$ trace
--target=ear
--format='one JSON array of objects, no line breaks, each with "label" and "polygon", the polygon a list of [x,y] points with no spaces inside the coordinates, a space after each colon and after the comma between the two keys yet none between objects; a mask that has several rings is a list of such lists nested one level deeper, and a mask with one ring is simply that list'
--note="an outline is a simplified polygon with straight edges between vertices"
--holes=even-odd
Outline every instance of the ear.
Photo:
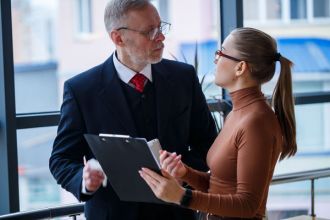
[{"label": "ear", "polygon": [[113,42],[116,46],[123,46],[124,44],[121,33],[119,31],[115,30],[114,30],[110,32],[109,35]]},{"label": "ear", "polygon": [[243,61],[241,61],[236,65],[235,69],[236,75],[236,77],[240,77],[241,76],[248,71],[249,71],[248,65],[247,62]]}]

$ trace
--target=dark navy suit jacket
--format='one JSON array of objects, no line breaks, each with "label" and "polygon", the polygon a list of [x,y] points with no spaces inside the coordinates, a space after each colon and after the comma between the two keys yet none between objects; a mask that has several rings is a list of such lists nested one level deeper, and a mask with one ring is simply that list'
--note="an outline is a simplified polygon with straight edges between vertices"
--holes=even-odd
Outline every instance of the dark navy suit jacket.
[{"label": "dark navy suit jacket", "polygon": [[[88,219],[121,219],[130,220],[137,219],[139,204],[130,202],[121,202],[109,184],[106,188],[101,187],[92,196],[81,194],[83,162],[84,155],[88,159],[94,157],[83,136],[84,133],[95,134],[104,133],[123,134],[136,137],[137,133],[132,116],[113,62],[112,56],[102,64],[97,66],[66,81],[64,85],[64,97],[61,109],[61,117],[49,164],[51,172],[59,184],[68,191],[74,194],[79,201],[86,201],[85,208],[85,214]],[[182,154],[184,162],[197,169],[206,169],[205,160],[206,154],[216,135],[214,123],[209,111],[194,69],[191,65],[164,59],[159,63],[152,65],[152,74],[155,91],[157,115],[158,137],[163,148],[171,152]]]}]

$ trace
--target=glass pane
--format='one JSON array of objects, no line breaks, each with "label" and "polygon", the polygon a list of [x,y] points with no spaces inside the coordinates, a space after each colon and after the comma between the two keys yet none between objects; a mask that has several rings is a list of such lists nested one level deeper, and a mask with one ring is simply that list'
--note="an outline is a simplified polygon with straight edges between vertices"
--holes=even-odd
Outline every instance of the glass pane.
[{"label": "glass pane", "polygon": [[261,10],[257,7],[259,6],[259,1],[261,0],[250,0],[248,4],[244,4],[243,13],[244,19],[247,20],[255,20],[259,19],[259,13],[257,13]]},{"label": "glass pane", "polygon": [[[268,201],[267,205],[268,215],[268,219],[271,220],[284,219],[304,215],[309,215],[311,212],[311,190],[310,192],[311,185],[310,181],[304,181],[300,182],[275,185],[271,185],[269,193]],[[330,191],[328,186],[330,185],[330,178],[324,178],[315,180],[315,212],[318,218],[323,218],[328,219],[329,217]]]},{"label": "glass pane", "polygon": [[105,30],[103,22],[103,13],[107,0],[79,0],[69,1],[49,0],[45,1],[41,0],[12,0],[13,38],[14,54],[15,76],[16,108],[17,113],[55,111],[59,110],[62,98],[63,81],[75,75],[101,63],[109,57],[114,48]]},{"label": "glass pane", "polygon": [[291,18],[294,19],[305,19],[307,16],[307,11],[306,0],[290,0],[290,6]]},{"label": "glass pane", "polygon": [[18,156],[19,178],[20,207],[20,211],[24,211],[43,208],[60,205],[61,204],[67,204],[76,203],[77,201],[72,195],[61,188],[56,182],[50,173],[48,163],[52,148],[53,141],[56,135],[56,127],[48,127],[44,128],[28,129],[18,130],[17,133]]},{"label": "glass pane", "polygon": [[76,10],[77,16],[77,31],[79,34],[90,33],[92,32],[92,22],[91,11],[92,9],[91,0],[76,0],[77,4]]},{"label": "glass pane", "polygon": [[272,19],[281,19],[282,11],[282,1],[280,0],[267,0],[267,5],[266,3],[267,11],[267,19],[271,20]]},{"label": "glass pane", "polygon": [[[219,2],[216,0],[208,0],[204,1],[194,0],[186,0],[178,1],[172,0],[168,2],[169,23],[172,23],[171,30],[166,42],[167,50],[166,56],[171,59],[176,59],[180,61],[187,62],[197,67],[198,74],[201,80],[205,76],[203,83],[204,94],[208,97],[220,96],[221,92],[221,89],[213,84],[214,77],[215,65],[213,62],[214,58],[214,53],[218,47],[219,31]],[[188,4],[190,10],[186,10]]]},{"label": "glass pane", "polygon": [[[244,25],[246,25],[260,29],[271,35],[276,39],[278,47],[278,51],[284,56],[291,60],[294,64],[293,69],[293,87],[294,93],[307,92],[330,91],[330,32],[328,31],[328,27],[330,24],[330,20],[325,22],[329,25],[318,25],[314,23],[307,23],[303,26],[297,25],[293,23],[289,23],[284,27],[280,27],[276,24],[271,22],[256,20],[252,22],[248,20],[244,20]],[[275,77],[269,82],[263,86],[263,91],[269,95],[271,94],[277,81],[280,70],[280,65],[277,63],[276,73]],[[313,38],[308,33],[306,36],[306,28],[310,29],[309,33],[313,32]],[[246,3],[242,6],[246,9]],[[285,3],[290,3],[286,1],[282,1]]]},{"label": "glass pane", "polygon": [[[297,155],[291,158],[279,162],[276,167],[274,175],[287,173],[326,168],[330,167],[330,139],[328,135],[330,127],[328,124],[330,112],[330,104],[309,104],[307,105],[300,105],[296,106],[297,133],[298,151]],[[310,201],[310,181],[301,181],[301,182],[271,186],[268,201],[269,219],[281,219],[295,216],[308,214],[311,212]],[[322,179],[316,180],[315,189],[315,202],[316,212],[318,217],[330,218],[330,214],[327,207],[330,207],[330,191],[328,186],[330,185],[330,178],[326,178]]]},{"label": "glass pane", "polygon": [[[324,21],[327,25],[321,26],[314,23],[305,23],[304,26],[298,25],[294,22],[287,22],[283,16],[282,21],[283,24],[280,28],[279,25],[269,21],[259,20],[252,22],[248,20],[244,20],[244,25],[260,29],[271,35],[276,39],[279,52],[294,62],[293,75],[293,87],[294,93],[311,92],[330,91],[330,33],[328,29],[330,21]],[[330,130],[329,124],[330,106],[329,102],[324,104],[296,105],[296,114],[298,151],[296,156],[282,161],[277,164],[275,171],[275,175],[330,167],[330,140],[328,137]],[[269,219],[282,219],[307,213],[310,213],[310,181],[278,185],[271,187],[268,202]],[[330,217],[327,207],[330,207],[330,193],[325,186],[330,185],[330,179],[325,179],[317,180],[316,190],[317,194],[316,198],[317,216],[326,218]],[[306,18],[307,7],[306,1],[282,1],[282,10],[291,8],[291,16],[286,19]],[[263,93],[271,95],[278,78],[281,65],[277,64],[277,70],[274,78],[263,86]],[[243,8],[250,8],[244,4]],[[309,35],[313,32],[313,38]],[[307,35],[306,29],[310,30]],[[267,13],[266,17],[270,17]]]},{"label": "glass pane", "polygon": [[12,16],[14,53],[15,75],[16,108],[18,112],[45,111],[58,110],[57,75],[58,64],[55,60],[55,47],[54,43],[55,39],[55,11],[56,5],[54,0],[44,1],[31,0],[31,1],[12,0]]},{"label": "glass pane", "polygon": [[319,18],[323,18],[328,17],[326,18],[330,17],[330,0],[315,0],[313,1],[314,11],[314,17]]},{"label": "glass pane", "polygon": [[[92,33],[82,35],[77,33],[75,28],[79,26],[76,13],[79,9],[76,3],[86,1],[32,0],[12,0],[14,56],[15,72],[16,104],[17,113],[48,111],[58,110],[62,101],[62,87],[65,80],[103,62],[107,59],[114,50],[114,46],[105,30],[103,22],[103,13],[107,0],[97,0],[91,1],[92,9]],[[152,1],[158,7],[163,19],[173,24],[172,29],[166,37],[164,58],[175,59],[195,65],[195,57],[198,57],[198,73],[201,80],[206,75],[203,86],[208,97],[218,96],[222,93],[220,88],[214,86],[213,82],[215,65],[213,61],[215,51],[218,47],[219,31],[219,4],[218,0],[184,0],[180,1],[172,0]],[[18,141],[19,166],[22,172],[20,176],[21,210],[26,210],[67,203],[67,196],[71,202],[72,196],[62,191],[50,174],[48,168],[48,160],[51,150],[52,143],[56,134],[56,127],[51,128],[27,129],[17,131]],[[35,155],[40,159],[34,161]],[[189,4],[189,10],[186,9]]]},{"label": "glass pane", "polygon": [[[81,0],[69,1],[49,0],[45,1],[39,0],[12,0],[13,30],[16,101],[16,107],[17,113],[39,112],[46,111],[55,111],[59,110],[62,98],[63,81],[105,61],[115,49],[105,30],[103,22],[103,13],[107,0]],[[185,62],[184,57],[193,64],[196,42],[198,42],[198,73],[202,76],[213,71],[213,53],[217,47],[218,31],[218,0],[201,1],[195,0],[176,1],[172,0],[162,1],[153,0],[153,4],[157,6],[163,19],[172,23],[172,29],[165,42],[166,46],[164,56],[165,58],[174,59],[172,55]],[[209,93],[214,95],[221,91],[217,88],[210,87]],[[212,76],[207,76],[205,85],[212,81]],[[191,10],[185,10],[188,4]]]}]

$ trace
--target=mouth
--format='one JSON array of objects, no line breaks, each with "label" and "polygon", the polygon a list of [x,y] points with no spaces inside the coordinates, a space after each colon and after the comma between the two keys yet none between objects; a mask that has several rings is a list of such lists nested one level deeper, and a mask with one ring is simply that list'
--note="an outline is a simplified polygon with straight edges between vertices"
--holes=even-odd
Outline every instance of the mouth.
[{"label": "mouth", "polygon": [[164,49],[164,45],[162,45],[164,44],[160,45],[153,50],[155,51],[159,51]]}]

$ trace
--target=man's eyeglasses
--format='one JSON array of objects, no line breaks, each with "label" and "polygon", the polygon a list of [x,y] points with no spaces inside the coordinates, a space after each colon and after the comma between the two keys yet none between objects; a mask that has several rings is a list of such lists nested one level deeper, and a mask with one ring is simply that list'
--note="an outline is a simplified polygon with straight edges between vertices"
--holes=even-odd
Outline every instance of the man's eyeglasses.
[{"label": "man's eyeglasses", "polygon": [[220,58],[221,56],[234,61],[240,62],[243,61],[239,59],[225,54],[220,50],[217,50],[215,53],[215,58],[214,63],[218,63],[217,62]]},{"label": "man's eyeglasses", "polygon": [[165,35],[169,32],[171,24],[166,22],[161,22],[159,27],[156,27],[148,31],[142,31],[133,29],[126,27],[120,27],[116,29],[117,31],[120,30],[128,30],[136,32],[141,34],[145,36],[150,40],[154,40],[158,35],[158,34],[163,33],[161,34]]}]

